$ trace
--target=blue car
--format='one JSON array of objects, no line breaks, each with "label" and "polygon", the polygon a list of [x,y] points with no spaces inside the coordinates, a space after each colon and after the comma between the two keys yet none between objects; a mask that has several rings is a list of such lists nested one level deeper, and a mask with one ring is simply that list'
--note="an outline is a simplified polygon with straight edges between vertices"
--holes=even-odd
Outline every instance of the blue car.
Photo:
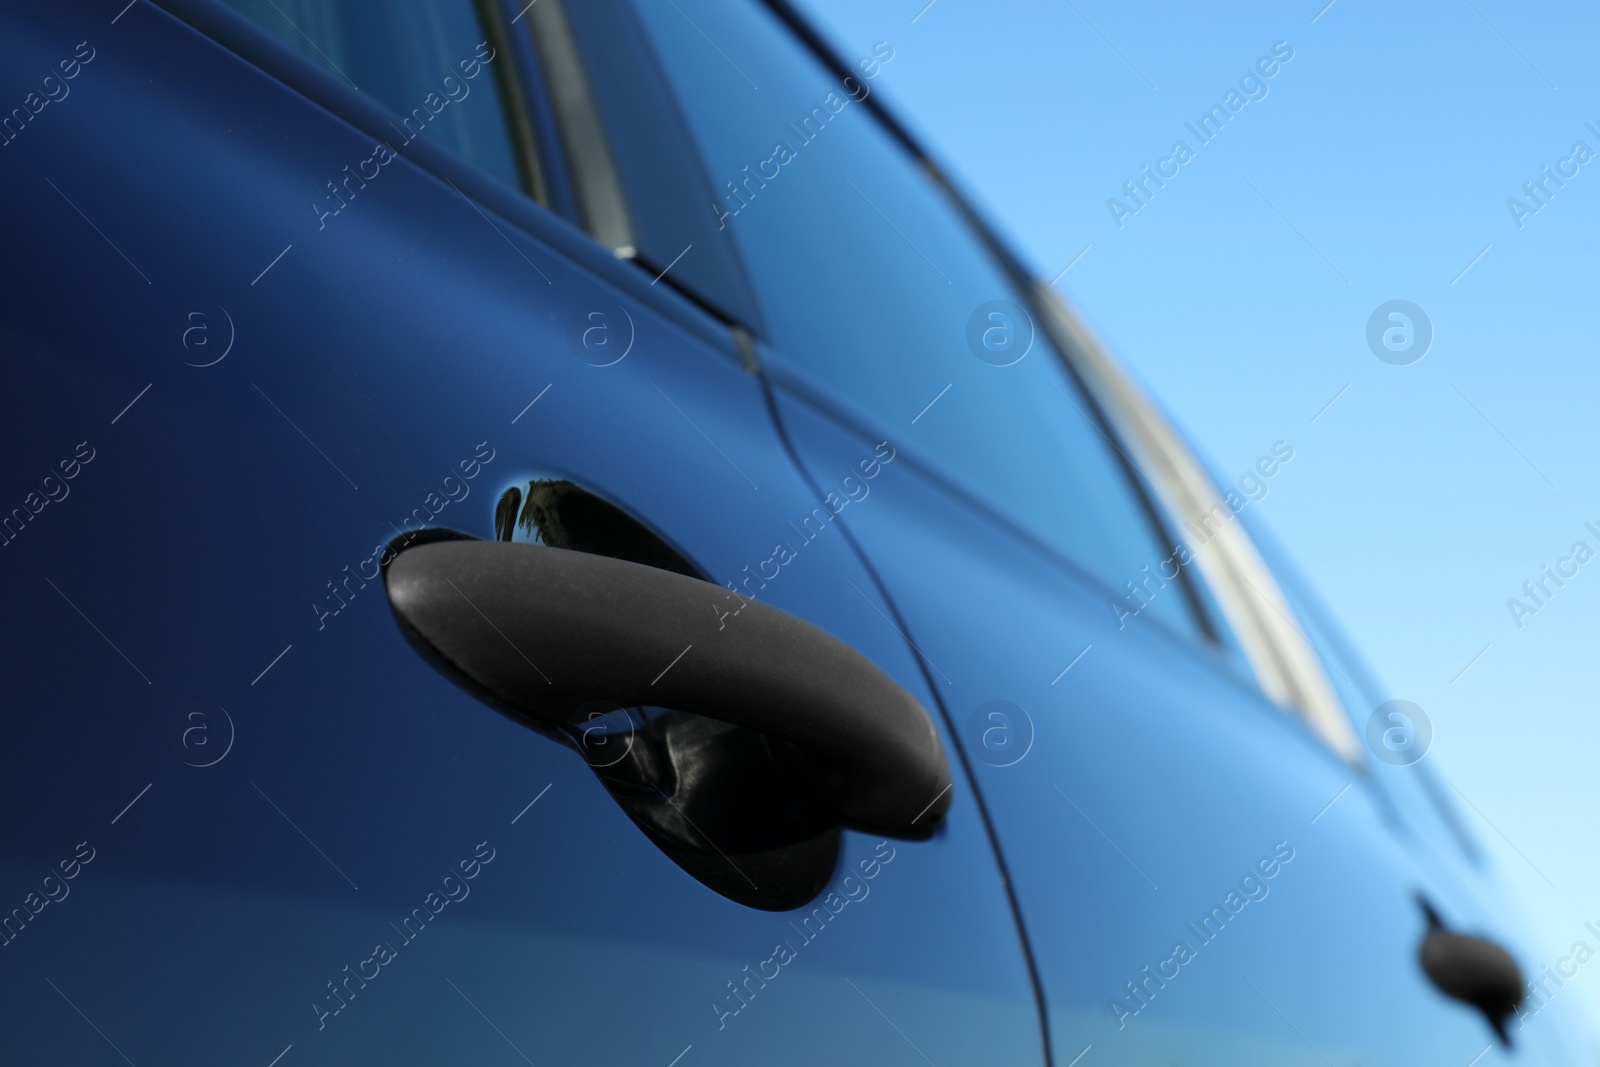
[{"label": "blue car", "polygon": [[0,228],[6,719],[0,750],[0,1062],[17,1063],[872,1065],[1577,1064],[1593,1054],[1562,987],[1600,944],[1600,929],[1555,960],[1534,959],[1449,786],[1427,759],[1427,719],[1376,684],[1256,522],[1252,506],[1296,455],[1292,441],[1266,441],[1250,469],[1212,473],[1066,308],[1003,245],[880,101],[900,41],[838,55],[781,0],[72,0],[0,12]]}]

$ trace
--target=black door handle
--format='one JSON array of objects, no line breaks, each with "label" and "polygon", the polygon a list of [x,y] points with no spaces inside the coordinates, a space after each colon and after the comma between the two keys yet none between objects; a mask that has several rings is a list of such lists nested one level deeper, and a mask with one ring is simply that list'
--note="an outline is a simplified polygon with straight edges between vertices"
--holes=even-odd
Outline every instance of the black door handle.
[{"label": "black door handle", "polygon": [[1505,1024],[1521,1003],[1524,991],[1520,969],[1506,950],[1493,941],[1449,931],[1428,902],[1419,900],[1430,928],[1420,948],[1420,961],[1424,971],[1436,987],[1446,995],[1479,1009],[1504,1045],[1510,1044]]},{"label": "black door handle", "polygon": [[430,662],[478,698],[524,722],[552,732],[571,729],[593,706],[671,708],[742,726],[791,742],[815,760],[806,798],[837,824],[904,838],[926,838],[951,805],[951,772],[934,724],[917,700],[851,647],[809,623],[763,603],[743,600],[709,582],[613,558],[543,546],[462,539],[412,543],[383,567],[389,600],[407,638]]}]

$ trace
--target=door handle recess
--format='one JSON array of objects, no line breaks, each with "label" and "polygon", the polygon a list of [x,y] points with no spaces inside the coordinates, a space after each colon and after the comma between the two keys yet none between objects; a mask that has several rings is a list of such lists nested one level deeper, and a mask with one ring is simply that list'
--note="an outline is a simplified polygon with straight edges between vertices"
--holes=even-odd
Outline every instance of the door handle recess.
[{"label": "door handle recess", "polygon": [[927,838],[951,805],[951,772],[934,723],[919,702],[852,647],[805,621],[760,602],[743,600],[732,616],[729,591],[708,582],[614,558],[537,545],[469,540],[436,540],[400,549],[384,567],[386,589],[396,617],[412,646],[460,686],[513,718],[549,731],[570,730],[597,703],[619,708],[658,707],[690,712],[787,740],[814,759],[817,772],[806,785],[809,801],[838,824],[900,838]]}]

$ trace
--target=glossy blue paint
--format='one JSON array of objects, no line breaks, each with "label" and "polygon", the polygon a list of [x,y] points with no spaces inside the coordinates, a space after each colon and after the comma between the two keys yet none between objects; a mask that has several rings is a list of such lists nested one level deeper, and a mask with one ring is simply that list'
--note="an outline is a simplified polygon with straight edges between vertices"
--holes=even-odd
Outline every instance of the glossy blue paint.
[{"label": "glossy blue paint", "polygon": [[[0,425],[13,519],[0,550],[8,595],[6,732],[0,744],[0,1034],[13,1057],[48,1062],[135,1061],[728,1063],[931,1062],[1096,1063],[1575,1063],[1579,1047],[1561,1022],[1519,1033],[1515,1056],[1491,1045],[1483,1021],[1428,987],[1417,965],[1422,893],[1452,920],[1515,945],[1515,930],[1480,863],[1419,775],[1357,773],[1255,690],[1228,651],[1180,613],[1119,624],[1106,607],[1108,573],[1154,530],[1099,539],[1092,567],[1010,524],[1027,501],[984,505],[951,484],[981,480],[931,424],[899,423],[807,375],[803,316],[783,308],[789,335],[762,339],[766,373],[753,373],[723,320],[579,231],[563,193],[553,213],[424,137],[406,146],[331,219],[309,208],[345,166],[370,157],[391,116],[359,92],[206,0],[112,10],[77,3],[0,15],[4,106],[79,55],[69,92],[24,120],[0,151],[5,237]],[[405,645],[374,577],[375,549],[411,526],[438,525],[489,538],[501,490],[543,476],[567,477],[625,509],[710,575],[813,622],[859,649],[933,711],[956,768],[953,809],[931,841],[894,843],[847,831],[831,897],[790,916],[750,910],[711,892],[654,849],[574,754],[499,716],[450,685]],[[627,350],[619,361],[585,360],[580,339],[595,313]],[[1006,487],[1045,477],[1060,457],[1009,455]],[[1115,464],[1095,463],[1089,488],[1131,515]],[[704,188],[707,165],[686,138],[674,166],[684,188]],[[961,270],[1003,288],[978,246],[958,233]],[[849,477],[871,490],[835,508],[824,501]],[[750,291],[773,301],[772,272],[752,260]],[[1020,756],[988,739],[1030,725]],[[728,306],[751,298],[735,277]]]}]

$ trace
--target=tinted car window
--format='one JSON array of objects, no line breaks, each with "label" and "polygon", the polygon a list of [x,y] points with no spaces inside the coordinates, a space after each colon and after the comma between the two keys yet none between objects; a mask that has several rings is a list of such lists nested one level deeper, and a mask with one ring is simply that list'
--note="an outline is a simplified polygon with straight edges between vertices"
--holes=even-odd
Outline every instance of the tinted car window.
[{"label": "tinted car window", "polygon": [[[840,82],[759,5],[677,0],[674,4],[637,3],[694,131],[719,198],[708,209],[731,232],[751,275],[774,343],[783,357],[881,423],[881,431],[918,447],[966,490],[1064,553],[1117,592],[1172,553],[1160,541],[1059,356],[1034,327],[1006,276],[944,195],[862,103],[896,53],[889,41],[854,59],[857,76]],[[1151,598],[1151,611],[1185,627],[1195,627],[1188,603],[1176,589]]]},{"label": "tinted car window", "polygon": [[396,152],[418,136],[428,136],[512,184],[521,184],[492,64],[500,58],[489,45],[470,0],[224,0],[310,60],[326,67],[398,115],[395,139],[385,143]]}]

